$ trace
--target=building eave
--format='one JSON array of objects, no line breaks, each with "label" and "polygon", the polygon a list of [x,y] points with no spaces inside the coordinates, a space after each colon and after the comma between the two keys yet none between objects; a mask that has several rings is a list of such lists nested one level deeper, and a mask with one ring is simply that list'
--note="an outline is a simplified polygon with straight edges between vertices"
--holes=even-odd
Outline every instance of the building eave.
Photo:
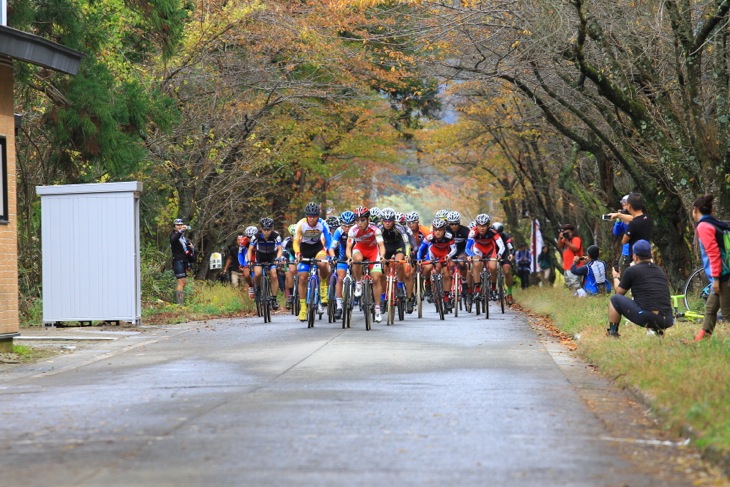
[{"label": "building eave", "polygon": [[47,40],[39,36],[8,27],[0,25],[0,57],[5,57],[26,62],[71,75],[77,74],[80,62],[84,54],[80,52]]}]

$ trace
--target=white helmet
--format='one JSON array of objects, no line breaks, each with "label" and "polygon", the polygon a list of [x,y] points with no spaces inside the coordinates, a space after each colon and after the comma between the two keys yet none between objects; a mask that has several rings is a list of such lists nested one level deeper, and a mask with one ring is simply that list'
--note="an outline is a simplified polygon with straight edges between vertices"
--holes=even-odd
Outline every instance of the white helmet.
[{"label": "white helmet", "polygon": [[479,214],[475,219],[476,224],[479,225],[489,225],[490,221],[491,221],[489,215],[487,214]]}]

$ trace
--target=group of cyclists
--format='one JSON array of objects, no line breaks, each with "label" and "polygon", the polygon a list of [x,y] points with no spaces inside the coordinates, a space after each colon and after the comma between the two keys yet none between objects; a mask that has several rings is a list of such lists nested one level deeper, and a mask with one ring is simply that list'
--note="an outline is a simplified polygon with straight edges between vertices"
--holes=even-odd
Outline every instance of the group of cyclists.
[{"label": "group of cyclists", "polygon": [[[463,297],[470,301],[482,292],[482,286],[489,286],[490,296],[496,294],[497,265],[501,266],[505,279],[507,304],[512,305],[512,264],[514,249],[511,237],[498,222],[492,223],[488,214],[480,213],[468,226],[463,225],[459,211],[437,210],[429,227],[421,225],[419,214],[414,211],[407,213],[397,212],[393,208],[361,207],[342,212],[339,216],[320,217],[320,205],[311,201],[304,208],[304,218],[288,227],[288,236],[284,239],[273,229],[274,221],[270,217],[261,218],[259,227],[249,226],[238,239],[239,248],[238,257],[240,268],[249,285],[258,286],[264,268],[271,273],[271,305],[274,310],[278,309],[279,280],[275,263],[284,268],[283,283],[287,310],[294,305],[294,284],[298,280],[299,311],[298,317],[302,322],[307,319],[306,287],[311,265],[316,265],[320,280],[320,302],[317,313],[322,314],[327,303],[329,278],[332,272],[337,272],[335,321],[342,317],[342,280],[350,271],[355,281],[354,297],[359,298],[362,292],[363,265],[352,265],[359,262],[366,263],[372,279],[374,296],[382,298],[376,301],[374,321],[381,322],[385,307],[385,275],[395,266],[397,296],[406,301],[406,313],[411,314],[416,304],[415,269],[420,267],[425,285],[423,296],[430,303],[433,298],[429,279],[434,272],[443,275],[443,310],[450,312],[454,305],[451,294],[452,272],[458,272]],[[488,265],[491,283],[481,283],[483,266]]]}]

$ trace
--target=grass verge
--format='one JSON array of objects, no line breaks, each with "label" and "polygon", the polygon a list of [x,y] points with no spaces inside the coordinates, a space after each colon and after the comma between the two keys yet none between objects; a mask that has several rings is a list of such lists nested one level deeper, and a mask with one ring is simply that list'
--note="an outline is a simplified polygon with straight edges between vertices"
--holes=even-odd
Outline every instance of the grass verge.
[{"label": "grass verge", "polygon": [[689,431],[698,447],[730,476],[730,330],[727,323],[719,323],[712,339],[697,343],[692,340],[700,325],[692,322],[678,322],[661,338],[647,334],[645,329],[623,321],[620,327],[621,339],[606,338],[608,297],[575,298],[565,288],[531,288],[516,295],[519,304],[534,314],[549,318],[558,330],[574,338],[576,351],[587,361],[597,367],[620,386],[633,390],[644,396],[657,415],[662,418],[667,426],[677,432]]},{"label": "grass verge", "polygon": [[[146,324],[172,324],[214,318],[237,316],[249,316],[256,313],[255,304],[243,290],[234,288],[227,284],[205,281],[188,281],[185,291],[186,295],[186,304],[182,306],[158,299],[154,302],[144,304],[142,321]],[[173,294],[174,289],[171,289],[169,294]]]}]

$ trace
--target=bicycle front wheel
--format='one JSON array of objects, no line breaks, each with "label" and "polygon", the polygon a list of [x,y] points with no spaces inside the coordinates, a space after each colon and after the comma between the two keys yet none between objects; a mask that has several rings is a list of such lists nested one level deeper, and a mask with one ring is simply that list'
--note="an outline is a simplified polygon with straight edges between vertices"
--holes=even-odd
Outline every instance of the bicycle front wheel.
[{"label": "bicycle front wheel", "polygon": [[262,276],[261,285],[261,302],[264,320],[265,324],[271,322],[271,307],[269,287],[269,281],[267,277]]},{"label": "bicycle front wheel", "polygon": [[704,269],[701,267],[694,270],[686,282],[684,288],[684,303],[687,310],[702,314],[704,313],[706,301],[711,291],[711,284],[705,273]]},{"label": "bicycle front wheel", "polygon": [[317,312],[317,303],[318,305],[317,295],[319,284],[318,279],[314,278],[310,278],[308,285],[307,294],[307,316],[308,328],[314,327],[315,316]]},{"label": "bicycle front wheel", "polygon": [[365,318],[365,325],[367,331],[371,330],[372,320],[373,318],[371,312],[371,304],[372,294],[370,290],[370,282],[365,278],[362,283],[362,294],[360,299],[362,308],[364,312]]}]

